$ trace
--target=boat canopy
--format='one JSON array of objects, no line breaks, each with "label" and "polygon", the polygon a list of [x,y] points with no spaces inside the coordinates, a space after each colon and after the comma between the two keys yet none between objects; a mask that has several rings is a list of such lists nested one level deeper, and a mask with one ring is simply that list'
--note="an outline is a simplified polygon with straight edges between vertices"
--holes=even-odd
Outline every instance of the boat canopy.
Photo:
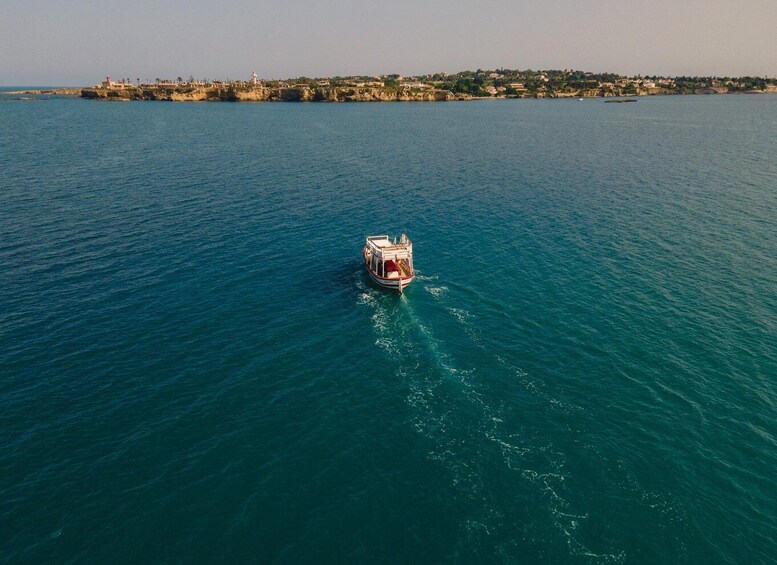
[{"label": "boat canopy", "polygon": [[407,260],[412,257],[412,242],[403,233],[399,240],[392,240],[386,235],[367,236],[367,246],[374,256],[384,261],[396,261],[404,259]]}]

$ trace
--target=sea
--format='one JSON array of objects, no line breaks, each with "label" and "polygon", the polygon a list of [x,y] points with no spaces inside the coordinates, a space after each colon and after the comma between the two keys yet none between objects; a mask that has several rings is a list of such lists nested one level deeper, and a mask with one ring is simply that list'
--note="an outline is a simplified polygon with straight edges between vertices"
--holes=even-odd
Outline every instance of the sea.
[{"label": "sea", "polygon": [[[777,95],[648,97],[625,105],[601,100],[489,100],[441,103],[225,103],[101,102],[55,96],[0,96],[0,563],[565,563],[771,563],[777,551]],[[405,233],[413,240],[417,278],[401,297],[373,287],[361,262],[365,235]]]}]

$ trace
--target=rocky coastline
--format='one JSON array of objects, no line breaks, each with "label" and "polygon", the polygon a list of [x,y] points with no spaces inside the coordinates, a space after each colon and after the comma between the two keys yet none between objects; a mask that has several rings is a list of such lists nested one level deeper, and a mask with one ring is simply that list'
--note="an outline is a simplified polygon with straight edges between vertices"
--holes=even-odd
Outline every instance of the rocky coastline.
[{"label": "rocky coastline", "polygon": [[263,102],[433,102],[472,99],[469,95],[456,94],[446,90],[436,90],[391,89],[376,87],[320,87],[316,88],[302,87],[237,87],[233,86],[203,87],[177,86],[147,86],[143,87],[99,88],[87,88],[80,91],[81,98],[107,100],[151,100],[174,101],[217,101],[238,102],[242,101]]},{"label": "rocky coastline", "polygon": [[[145,80],[124,78],[116,82],[109,77],[92,87],[49,91],[54,94],[77,94],[84,98],[114,101],[144,100],[189,101],[320,102],[433,102],[493,98],[632,98],[645,96],[699,94],[756,94],[777,92],[777,79],[765,77],[698,77],[624,76],[611,73],[594,73],[571,70],[512,70],[503,68],[495,70],[462,71],[454,74],[440,73],[407,77],[396,75],[332,77],[316,78],[299,77],[282,80],[261,80],[254,72],[250,80],[226,81],[189,78]],[[49,93],[41,90],[35,94]]]},{"label": "rocky coastline", "polygon": [[558,98],[606,98],[627,97],[632,101],[638,97],[662,95],[707,94],[757,94],[777,92],[773,87],[763,91],[729,92],[719,89],[697,89],[687,92],[657,91],[641,91],[634,93],[614,93],[591,90],[573,92],[541,92],[514,96],[507,95],[481,96],[438,89],[415,90],[411,89],[391,89],[379,87],[248,87],[216,86],[207,87],[175,86],[144,86],[138,87],[97,87],[78,89],[60,89],[52,91],[24,91],[17,94],[44,94],[73,95],[88,99],[111,101],[128,101],[137,100],[189,102],[438,102],[482,99],[535,98],[553,99]]}]

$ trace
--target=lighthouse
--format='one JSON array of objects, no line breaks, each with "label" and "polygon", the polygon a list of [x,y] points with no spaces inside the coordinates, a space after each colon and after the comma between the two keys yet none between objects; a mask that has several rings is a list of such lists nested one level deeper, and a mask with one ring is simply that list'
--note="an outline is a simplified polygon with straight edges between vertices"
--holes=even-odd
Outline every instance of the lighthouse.
[{"label": "lighthouse", "polygon": [[258,79],[256,71],[252,72],[252,82],[254,86],[257,86],[258,83]]}]

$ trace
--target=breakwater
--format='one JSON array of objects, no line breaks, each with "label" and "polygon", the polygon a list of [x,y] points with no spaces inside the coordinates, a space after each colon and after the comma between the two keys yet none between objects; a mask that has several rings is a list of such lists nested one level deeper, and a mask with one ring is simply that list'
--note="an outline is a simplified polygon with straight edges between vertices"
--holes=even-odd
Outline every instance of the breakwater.
[{"label": "breakwater", "polygon": [[71,96],[77,96],[82,93],[82,89],[78,88],[54,88],[50,89],[33,89],[15,90],[3,91],[2,94],[7,95],[48,95]]}]

